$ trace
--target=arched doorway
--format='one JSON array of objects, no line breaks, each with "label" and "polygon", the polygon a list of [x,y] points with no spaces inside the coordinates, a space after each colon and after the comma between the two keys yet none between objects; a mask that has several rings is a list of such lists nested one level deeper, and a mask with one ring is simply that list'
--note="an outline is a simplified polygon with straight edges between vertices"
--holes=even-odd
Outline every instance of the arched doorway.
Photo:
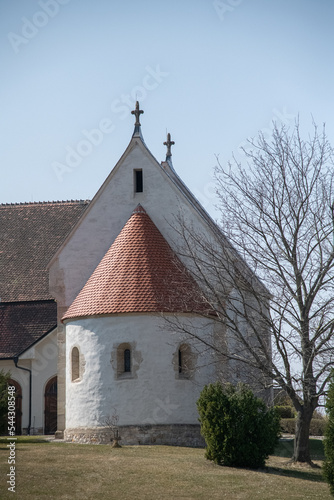
[{"label": "arched doorway", "polygon": [[54,434],[57,429],[57,377],[55,376],[48,381],[45,388],[45,408],[44,413],[45,417],[44,422],[44,434]]},{"label": "arched doorway", "polygon": [[22,433],[22,389],[20,384],[16,381],[12,379],[8,379],[8,385],[16,387],[15,388],[15,434],[17,435],[21,435]]}]

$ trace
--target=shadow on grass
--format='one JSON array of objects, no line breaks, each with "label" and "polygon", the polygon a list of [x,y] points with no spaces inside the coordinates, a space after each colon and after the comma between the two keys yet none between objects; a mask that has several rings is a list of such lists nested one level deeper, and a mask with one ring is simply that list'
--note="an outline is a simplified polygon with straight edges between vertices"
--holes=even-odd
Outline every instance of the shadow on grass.
[{"label": "shadow on grass", "polygon": [[43,438],[45,437],[37,436],[17,436],[9,437],[3,436],[1,437],[0,438],[0,445],[1,445],[5,444],[6,446],[4,447],[0,447],[0,449],[4,449],[6,448],[10,441],[14,441],[14,437],[16,445],[20,444],[33,443],[43,444],[50,443],[50,440]]},{"label": "shadow on grass", "polygon": [[[320,468],[317,469],[305,468],[305,470],[296,467],[292,464],[287,463],[286,467],[282,466],[270,465],[266,468],[266,472],[275,475],[280,475],[286,477],[291,477],[302,480],[306,480],[316,482],[325,482]],[[278,457],[290,459],[292,457],[294,449],[294,439],[281,439],[274,453],[274,457]],[[315,439],[310,439],[310,451],[312,460],[322,461],[325,459],[323,443],[321,440]]]},{"label": "shadow on grass", "polygon": [[[279,443],[274,452],[274,456],[286,458],[290,458],[293,456],[294,444],[294,439],[281,439]],[[323,461],[325,459],[323,443],[322,440],[316,439],[309,439],[311,459],[314,460],[319,460]]]},{"label": "shadow on grass", "polygon": [[[293,464],[288,461],[293,456],[294,444],[294,439],[281,439],[274,453],[269,459],[269,463],[262,469],[249,469],[241,467],[243,469],[261,473],[294,478],[301,480],[323,483],[325,482],[322,472],[321,467],[312,468],[306,464]],[[323,442],[320,440],[314,439],[310,439],[311,460],[322,461],[325,459],[324,453]],[[276,461],[275,458],[286,458],[286,461]]]},{"label": "shadow on grass", "polygon": [[314,472],[311,470],[304,471],[302,470],[295,470],[291,468],[267,467],[265,472],[273,475],[277,475],[285,477],[290,477],[295,478],[300,480],[304,480],[322,483],[326,481],[325,480],[322,475],[320,469],[318,469],[318,472]]}]

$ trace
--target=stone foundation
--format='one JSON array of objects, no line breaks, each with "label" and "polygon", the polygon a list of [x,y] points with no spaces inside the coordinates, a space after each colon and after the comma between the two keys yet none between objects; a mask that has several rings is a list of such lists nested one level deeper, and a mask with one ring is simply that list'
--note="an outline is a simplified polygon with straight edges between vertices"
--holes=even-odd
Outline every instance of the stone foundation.
[{"label": "stone foundation", "polygon": [[[165,425],[119,426],[120,445],[165,445],[195,447],[205,447],[205,442],[200,433],[200,426],[195,424],[172,424],[170,425]],[[86,444],[110,444],[112,440],[110,438],[112,435],[109,428],[103,427],[87,428],[65,429],[64,436],[65,441]]]}]

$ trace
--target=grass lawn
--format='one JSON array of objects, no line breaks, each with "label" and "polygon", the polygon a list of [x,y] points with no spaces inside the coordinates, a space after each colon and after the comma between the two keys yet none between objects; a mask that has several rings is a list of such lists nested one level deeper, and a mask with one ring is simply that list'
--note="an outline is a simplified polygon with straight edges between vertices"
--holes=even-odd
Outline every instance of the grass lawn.
[{"label": "grass lawn", "polygon": [[[266,469],[262,471],[255,471],[217,466],[205,459],[203,449],[160,446],[126,446],[116,450],[106,445],[84,445],[49,442],[37,437],[18,437],[16,448],[16,494],[8,492],[6,483],[9,470],[8,460],[9,452],[7,437],[0,439],[0,498],[4,500],[16,498],[20,500],[59,499],[81,499],[108,500],[113,499],[158,500],[162,499],[175,500],[183,499],[274,500],[313,499],[330,500],[329,487],[322,479],[321,470],[286,465],[287,457],[291,457],[292,441],[282,441],[274,456],[269,458]],[[322,441],[312,440],[313,459],[320,465],[323,458]]]}]

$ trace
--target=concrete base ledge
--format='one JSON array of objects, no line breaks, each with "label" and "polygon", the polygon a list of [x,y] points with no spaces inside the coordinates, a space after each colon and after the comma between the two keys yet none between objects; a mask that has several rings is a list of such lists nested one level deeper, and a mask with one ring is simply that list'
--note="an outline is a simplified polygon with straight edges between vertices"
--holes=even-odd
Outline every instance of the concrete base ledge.
[{"label": "concrete base ledge", "polygon": [[[168,425],[141,425],[119,426],[120,445],[166,445],[177,446],[200,447],[205,447],[205,442],[200,433],[200,426],[195,424],[172,424]],[[113,439],[110,429],[106,427],[98,427],[94,428],[86,428],[66,429],[64,432],[64,440],[68,442],[74,442],[84,444],[110,444]]]}]

